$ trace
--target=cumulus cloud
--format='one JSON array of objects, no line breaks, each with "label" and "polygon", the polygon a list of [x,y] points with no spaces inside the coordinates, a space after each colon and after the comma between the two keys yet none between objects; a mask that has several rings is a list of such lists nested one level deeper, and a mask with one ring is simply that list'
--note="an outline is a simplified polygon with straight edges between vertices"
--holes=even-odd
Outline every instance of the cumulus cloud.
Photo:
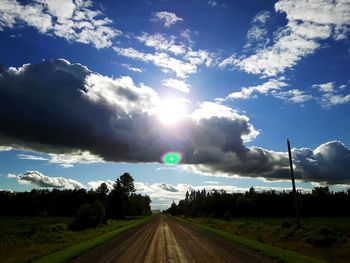
[{"label": "cumulus cloud", "polygon": [[[332,1],[324,0],[320,1],[316,0],[309,1],[305,0],[280,0],[275,5],[276,12],[285,13],[288,22],[286,26],[279,29],[275,34],[272,45],[266,46],[262,48],[258,44],[256,53],[249,56],[241,58],[237,60],[225,61],[230,63],[223,63],[227,66],[234,66],[249,73],[258,74],[265,76],[275,76],[293,67],[303,58],[313,53],[324,44],[321,42],[331,37],[336,40],[347,39],[350,25],[350,2],[346,0]],[[254,27],[252,37],[258,36],[259,41],[263,38],[267,41],[268,39],[264,38],[265,33],[260,27],[257,31]]]},{"label": "cumulus cloud", "polygon": [[[326,182],[332,182],[332,179],[334,179],[334,183],[349,183],[350,181],[349,168],[350,170],[350,150],[342,143],[338,141],[331,141],[321,145],[313,150],[305,148],[300,149],[296,149],[292,152],[295,157],[296,169],[296,173],[302,174],[303,178],[307,180],[312,178],[313,181]],[[333,166],[332,164],[337,161],[339,165]],[[332,169],[329,169],[331,165]]]},{"label": "cumulus cloud", "polygon": [[51,188],[72,189],[77,189],[84,188],[84,185],[77,181],[72,179],[69,179],[61,177],[50,177],[43,174],[37,171],[28,171],[20,175],[10,174],[9,173],[8,178],[12,178],[17,180],[19,183],[24,184],[30,184],[44,188]]},{"label": "cumulus cloud", "polygon": [[[296,179],[304,181],[319,182],[326,184],[349,184],[350,178],[348,171],[350,167],[350,150],[342,143],[338,141],[331,141],[321,145],[314,149],[307,148],[293,149],[292,153],[295,171]],[[222,163],[213,165],[190,165],[185,168],[189,171],[200,173],[204,175],[213,175],[222,173],[228,177],[232,172],[232,170],[237,171],[236,175],[252,177],[261,177],[267,180],[283,179],[290,180],[287,154],[283,152],[275,152],[266,150],[259,147],[251,147],[249,153],[250,157],[254,156],[255,158],[249,160],[250,165],[246,165],[242,166],[238,163],[234,163],[235,159],[229,158]],[[234,167],[238,165],[239,167]]]},{"label": "cumulus cloud", "polygon": [[122,32],[112,27],[112,20],[105,16],[99,11],[91,9],[93,5],[91,1],[86,1],[78,0],[74,1],[70,0],[57,1],[51,0],[40,0],[30,1],[26,4],[22,4],[15,0],[0,0],[0,31],[6,28],[12,28],[19,27],[24,25],[36,28],[40,33],[48,35],[53,35],[64,38],[69,41],[73,41],[86,44],[91,44],[97,48],[108,47],[112,45],[112,39]]},{"label": "cumulus cloud", "polygon": [[190,85],[185,82],[181,80],[170,78],[162,81],[162,85],[167,87],[175,89],[185,93],[189,93],[190,89]]},{"label": "cumulus cloud", "polygon": [[109,180],[104,181],[100,180],[98,181],[94,181],[88,182],[88,184],[91,188],[92,189],[96,190],[102,183],[105,183],[106,184],[108,189],[111,190],[114,188],[115,181]]},{"label": "cumulus cloud", "polygon": [[[161,122],[157,112],[162,99],[155,90],[142,84],[136,85],[130,77],[110,78],[91,71],[84,66],[60,59],[58,60],[44,61],[38,64],[28,64],[18,68],[0,68],[0,145],[17,149],[25,149],[49,154],[50,161],[70,166],[74,163],[87,163],[104,161],[125,162],[158,162],[165,151],[180,151],[183,156],[182,162],[203,173],[235,175],[253,177],[264,177],[270,180],[289,178],[287,153],[276,152],[257,147],[247,147],[244,143],[254,139],[259,133],[250,122],[248,117],[229,107],[211,102],[202,102],[194,110],[180,120],[176,126],[167,126]],[[296,158],[298,171],[297,177],[302,180],[317,181],[326,181],[330,183],[346,183],[350,180],[347,172],[350,161],[349,149],[339,142],[322,145],[317,150],[301,151]],[[318,165],[312,174],[310,159],[314,159]],[[340,152],[339,158],[330,158],[330,152]]]},{"label": "cumulus cloud", "polygon": [[176,23],[184,20],[176,15],[175,13],[164,11],[161,12],[157,12],[153,13],[151,20],[155,22],[159,21],[163,23],[164,26],[169,28],[170,27]]}]

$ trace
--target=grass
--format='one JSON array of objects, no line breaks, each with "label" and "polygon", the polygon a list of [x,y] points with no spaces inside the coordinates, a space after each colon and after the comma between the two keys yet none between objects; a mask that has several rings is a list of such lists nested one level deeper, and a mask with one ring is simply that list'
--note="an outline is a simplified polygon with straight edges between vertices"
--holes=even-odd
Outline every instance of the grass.
[{"label": "grass", "polygon": [[228,221],[218,219],[202,218],[190,218],[186,219],[198,227],[227,239],[255,250],[260,251],[269,256],[284,262],[349,262],[350,254],[350,220],[347,218],[305,218],[302,222],[303,226],[300,230],[293,227],[294,219],[286,218],[239,218]]},{"label": "grass", "polygon": [[26,218],[12,217],[0,218],[0,248],[1,262],[11,263],[18,262],[65,262],[84,253],[93,248],[109,240],[125,231],[149,220],[149,217],[126,220],[109,220],[107,224],[97,228],[74,232],[70,231],[67,226],[73,220],[70,218],[54,218],[30,217]]}]

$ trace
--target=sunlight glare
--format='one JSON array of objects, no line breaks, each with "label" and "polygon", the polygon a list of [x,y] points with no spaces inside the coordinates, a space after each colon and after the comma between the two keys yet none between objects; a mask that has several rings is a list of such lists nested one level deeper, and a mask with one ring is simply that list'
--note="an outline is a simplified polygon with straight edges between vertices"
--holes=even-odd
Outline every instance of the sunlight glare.
[{"label": "sunlight glare", "polygon": [[186,108],[183,101],[181,99],[173,98],[167,98],[162,101],[159,106],[157,110],[157,114],[161,122],[167,125],[171,125],[176,123],[182,119],[186,116]]}]

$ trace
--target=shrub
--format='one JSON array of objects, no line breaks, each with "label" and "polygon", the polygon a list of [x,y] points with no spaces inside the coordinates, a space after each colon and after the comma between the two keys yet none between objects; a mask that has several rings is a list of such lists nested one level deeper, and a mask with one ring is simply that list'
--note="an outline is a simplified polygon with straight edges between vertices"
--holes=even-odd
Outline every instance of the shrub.
[{"label": "shrub", "polygon": [[230,211],[226,211],[224,214],[224,220],[227,221],[231,220],[232,216]]},{"label": "shrub", "polygon": [[102,203],[98,200],[91,205],[89,204],[85,204],[81,206],[80,207],[78,211],[74,220],[70,226],[71,230],[82,230],[84,229],[97,227],[105,222],[105,209]]}]

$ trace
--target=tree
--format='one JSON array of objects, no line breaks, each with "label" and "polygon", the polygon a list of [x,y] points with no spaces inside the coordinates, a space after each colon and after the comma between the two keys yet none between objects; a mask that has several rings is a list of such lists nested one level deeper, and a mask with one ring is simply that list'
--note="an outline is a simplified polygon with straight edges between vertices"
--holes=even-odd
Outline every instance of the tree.
[{"label": "tree", "polygon": [[124,193],[128,196],[129,196],[136,191],[135,187],[134,186],[134,180],[130,174],[126,172],[124,174],[120,176],[120,184],[123,189]]},{"label": "tree", "polygon": [[96,190],[96,192],[99,198],[103,200],[105,199],[108,194],[109,190],[107,184],[105,183],[101,183],[101,184]]},{"label": "tree", "polygon": [[314,187],[314,189],[312,191],[312,195],[319,196],[325,196],[330,194],[329,187],[327,186],[323,187]]}]

